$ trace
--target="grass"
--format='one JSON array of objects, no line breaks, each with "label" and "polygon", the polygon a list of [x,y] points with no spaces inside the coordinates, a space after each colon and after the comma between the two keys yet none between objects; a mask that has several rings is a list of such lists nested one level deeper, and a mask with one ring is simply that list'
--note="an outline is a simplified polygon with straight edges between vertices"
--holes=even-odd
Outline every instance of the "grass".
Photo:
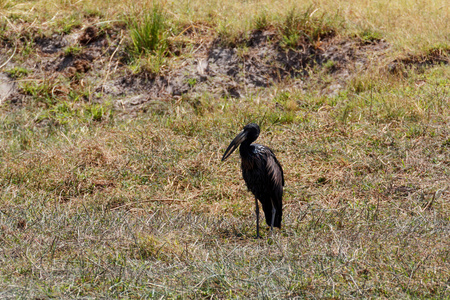
[{"label": "grass", "polygon": [[[419,53],[440,43],[444,43],[448,46],[447,30],[448,26],[448,7],[445,0],[431,2],[424,0],[410,0],[397,2],[387,1],[370,2],[354,1],[324,1],[308,1],[295,6],[289,1],[281,1],[279,7],[292,7],[301,14],[309,8],[316,12],[312,16],[320,16],[328,12],[332,17],[336,12],[343,20],[337,18],[338,24],[343,23],[346,32],[363,36],[369,32],[377,32],[376,36],[380,35],[395,46],[397,50],[406,52]],[[165,11],[170,12],[171,24],[191,24],[199,21],[208,23],[213,27],[225,27],[230,33],[237,32],[246,32],[254,28],[262,19],[262,25],[275,24],[284,19],[290,14],[292,10],[281,10],[277,7],[273,6],[271,1],[247,2],[230,0],[225,2],[210,1],[207,5],[200,1],[181,2],[177,1],[161,3]],[[112,0],[107,2],[97,1],[74,3],[64,1],[55,3],[43,0],[24,3],[12,3],[7,0],[8,5],[3,11],[4,16],[18,16],[23,19],[30,17],[38,18],[40,22],[46,21],[46,27],[54,26],[63,31],[70,31],[73,26],[78,26],[84,16],[96,18],[101,17],[105,20],[117,21],[121,19],[124,14],[133,15],[133,11],[151,11],[152,4],[144,1],[141,8],[127,1]],[[40,14],[32,15],[31,10],[38,10]],[[74,9],[83,13],[74,14]]]},{"label": "grass", "polygon": [[[165,18],[161,8],[155,5],[149,12],[145,12],[141,18],[135,17],[129,21],[130,33],[133,45],[133,49],[137,54],[150,53],[154,54],[160,52],[160,53],[164,52],[167,46],[166,43],[165,22]],[[139,18],[140,22],[137,22]]]},{"label": "grass", "polygon": [[9,69],[5,71],[8,74],[13,78],[16,79],[27,75],[31,72],[30,71],[24,68],[20,67],[14,67],[16,68]]},{"label": "grass", "polygon": [[299,46],[299,44],[304,44],[305,40],[309,43],[313,43],[330,35],[333,35],[335,30],[333,27],[335,26],[331,20],[328,20],[324,14],[318,17],[314,16],[317,11],[312,5],[304,11],[300,12],[295,8],[291,9],[287,14],[281,25],[282,44],[289,48],[290,47],[295,48]]},{"label": "grass", "polygon": [[[447,190],[426,209],[434,194],[446,188],[448,173],[448,111],[448,66],[411,77],[408,81],[387,88],[383,80],[373,83],[375,92],[348,93],[347,100],[333,103],[313,95],[301,97],[285,93],[258,105],[242,100],[233,101],[217,99],[203,116],[192,112],[176,117],[176,108],[187,104],[174,102],[164,114],[143,115],[133,120],[86,123],[79,126],[42,127],[25,123],[26,115],[2,116],[2,206],[1,215],[4,267],[2,273],[4,295],[23,295],[27,297],[292,297],[448,297],[448,269],[447,228],[450,222]],[[223,149],[242,123],[252,115],[262,115],[277,102],[287,104],[291,98],[300,100],[292,122],[268,117],[260,121],[263,127],[261,142],[273,147],[286,172],[285,218],[283,230],[272,236],[267,232],[262,240],[254,240],[255,228],[251,196],[246,192],[239,174],[237,155],[224,165],[219,162]],[[432,82],[428,87],[416,88],[415,82],[426,78]],[[322,110],[313,109],[321,101]]]},{"label": "grass", "polygon": [[[450,297],[449,231],[450,109],[450,66],[444,61],[448,51],[447,27],[444,18],[447,6],[421,1],[390,2],[322,1],[282,11],[268,2],[168,2],[156,9],[165,24],[152,31],[155,9],[139,15],[126,1],[92,2],[55,1],[5,2],[0,7],[2,16],[13,24],[1,31],[8,58],[17,44],[18,50],[4,71],[17,81],[16,97],[2,102],[0,114],[0,294],[2,298],[420,298],[445,299]],[[307,76],[280,80],[267,87],[250,90],[237,99],[228,96],[208,78],[188,77],[184,83],[191,91],[178,96],[153,94],[152,85],[167,86],[200,49],[222,34],[239,41],[253,29],[267,30],[279,35],[273,42],[290,40],[288,53],[306,42],[319,48],[329,32],[344,42],[355,37],[370,47],[385,38],[392,47],[386,55],[370,61],[368,68],[348,67],[349,77],[335,75],[342,62],[330,59],[307,69]],[[224,150],[238,131],[251,120],[260,124],[262,131],[258,142],[271,146],[284,168],[286,181],[282,229],[272,233],[262,229],[262,239],[255,240],[254,200],[242,181],[237,153],[225,163],[219,162]],[[75,42],[55,45],[59,52],[42,54],[33,41],[35,36],[51,36],[55,33]],[[80,47],[75,38],[84,32],[80,26],[102,26],[104,37],[92,30],[89,42]],[[252,58],[254,47],[248,46],[238,51],[243,59]],[[388,66],[393,61],[403,64],[399,72],[391,72]],[[164,60],[153,66],[160,49],[166,49]],[[132,104],[143,90],[146,98],[143,105]],[[285,30],[292,23],[307,36]],[[206,83],[212,85],[201,94],[195,89]],[[151,38],[136,46],[139,35],[132,36],[140,30],[140,37]],[[63,74],[71,67],[76,70],[76,77]],[[326,91],[334,83],[341,85],[334,93]],[[129,61],[130,46],[134,47],[136,59]],[[438,63],[422,63],[431,57],[439,57]],[[154,46],[143,46],[152,41],[151,32],[156,32]],[[57,72],[53,71],[64,63],[70,66]],[[415,59],[402,59],[413,52]],[[146,72],[154,74],[146,82]]]},{"label": "grass", "polygon": [[82,50],[81,50],[79,46],[71,46],[67,47],[64,51],[64,54],[67,56],[72,55],[76,55],[80,53],[81,53]]}]

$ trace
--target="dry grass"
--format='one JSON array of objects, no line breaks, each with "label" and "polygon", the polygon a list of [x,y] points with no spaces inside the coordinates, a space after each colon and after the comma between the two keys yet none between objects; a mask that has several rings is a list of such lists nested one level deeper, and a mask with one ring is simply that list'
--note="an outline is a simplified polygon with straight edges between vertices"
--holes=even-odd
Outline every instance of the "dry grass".
[{"label": "dry grass", "polygon": [[[355,34],[362,37],[374,35],[385,39],[392,44],[398,51],[395,55],[404,52],[410,52],[416,54],[442,46],[449,48],[449,7],[446,0],[440,0],[431,2],[424,0],[390,1],[308,1],[300,4],[289,0],[278,1],[276,6],[270,1],[240,1],[230,0],[225,2],[221,1],[191,1],[187,2],[174,0],[155,2],[164,8],[174,28],[192,24],[205,23],[211,28],[235,37],[254,29],[262,15],[269,26],[283,23],[292,9],[296,8],[301,11],[311,8],[311,16],[323,16],[337,25],[347,34]],[[84,22],[110,24],[123,20],[125,16],[134,16],[136,11],[148,11],[156,3],[152,1],[145,1],[138,3],[131,1],[52,1],[41,0],[13,3],[7,1],[6,9],[1,11],[4,18],[25,20],[29,21],[23,29],[29,30],[35,28],[40,30],[53,29],[67,31],[74,27],[81,26]],[[17,31],[22,27],[19,23],[12,27]],[[177,35],[179,30],[175,29],[172,34]]]},{"label": "dry grass", "polygon": [[[450,69],[448,64],[412,66],[393,73],[381,60],[369,68],[355,72],[337,94],[323,92],[328,82],[336,80],[325,68],[311,69],[301,88],[295,85],[298,81],[288,79],[240,98],[217,97],[213,93],[194,96],[171,97],[150,103],[138,112],[121,111],[111,102],[121,100],[120,96],[109,98],[96,90],[96,83],[113,75],[113,57],[126,50],[127,28],[120,29],[108,42],[119,50],[107,49],[96,62],[100,66],[105,60],[109,71],[95,69],[95,75],[53,76],[38,78],[42,73],[16,68],[8,69],[19,81],[24,103],[4,103],[0,108],[0,297],[5,298],[310,298],[450,298],[449,240],[450,236],[450,117]],[[379,34],[394,45],[396,58],[408,55],[409,50],[426,56],[426,51],[438,43],[448,46],[448,8],[443,1],[364,2],[356,1],[315,1],[316,14],[333,21],[338,36],[363,35],[369,40]],[[129,2],[29,1],[25,2],[0,2],[3,21],[14,26],[1,27],[8,58],[14,46],[13,32],[21,32],[20,50],[14,58],[15,65],[38,58],[44,65],[46,57],[33,49],[34,37],[55,32],[69,32],[81,24],[96,24],[107,33],[109,22],[124,22],[124,15],[136,10]],[[238,155],[234,155],[225,163],[220,162],[224,149],[242,126],[252,120],[263,127],[259,142],[272,148],[283,165],[286,179],[283,228],[272,233],[262,230],[263,239],[256,240],[252,196],[247,192],[240,174]],[[199,43],[225,32],[230,36],[254,28],[257,12],[266,11],[267,19],[259,25],[276,27],[283,23],[293,4],[285,0],[275,7],[268,1],[188,2],[164,2],[173,39],[183,29],[193,24],[204,29],[189,37],[197,40],[186,43]],[[167,59],[182,60],[168,54]]]},{"label": "dry grass", "polygon": [[[81,127],[68,127],[45,133],[48,129],[21,123],[8,125],[9,116],[2,116],[1,194],[2,284],[3,296],[34,297],[223,297],[227,298],[242,297],[388,297],[448,298],[450,269],[448,262],[449,216],[449,194],[448,67],[442,67],[388,86],[381,80],[374,83],[374,90],[358,94],[350,93],[340,100],[309,95],[291,95],[297,104],[293,121],[273,124],[267,109],[280,117],[287,112],[265,97],[257,105],[247,100],[216,99],[209,114],[197,115],[192,111],[176,116],[177,107],[187,104],[174,101],[164,115],[143,115],[135,120],[88,124]],[[272,236],[267,232],[262,240],[256,240],[252,198],[245,189],[238,168],[238,156],[224,164],[219,162],[223,150],[238,128],[249,118],[263,114],[261,142],[274,148],[286,172],[285,216],[282,230]],[[428,85],[417,87],[416,82],[433,75]]]}]

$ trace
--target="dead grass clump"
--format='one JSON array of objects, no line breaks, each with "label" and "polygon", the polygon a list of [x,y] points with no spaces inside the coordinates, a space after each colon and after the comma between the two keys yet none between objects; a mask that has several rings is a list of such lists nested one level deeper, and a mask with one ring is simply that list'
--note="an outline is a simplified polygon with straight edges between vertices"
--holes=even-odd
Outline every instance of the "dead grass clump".
[{"label": "dead grass clump", "polygon": [[78,165],[81,167],[92,166],[97,167],[106,165],[108,163],[108,159],[106,155],[101,147],[97,145],[93,145],[87,144],[83,146],[82,146],[79,152],[74,156],[78,156],[77,162],[78,160],[81,164]]}]

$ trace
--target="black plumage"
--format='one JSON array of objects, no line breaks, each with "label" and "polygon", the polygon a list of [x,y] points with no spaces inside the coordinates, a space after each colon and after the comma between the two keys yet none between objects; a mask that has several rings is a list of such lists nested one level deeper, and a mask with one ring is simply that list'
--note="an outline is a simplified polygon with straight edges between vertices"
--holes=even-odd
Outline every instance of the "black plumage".
[{"label": "black plumage", "polygon": [[222,158],[222,162],[227,158],[240,146],[241,166],[243,178],[249,190],[254,194],[255,198],[257,225],[257,237],[259,237],[259,209],[258,200],[261,202],[267,223],[271,228],[276,227],[281,228],[282,214],[282,200],[284,181],[284,177],[282,168],[271,149],[263,145],[257,144],[251,144],[258,138],[260,131],[258,124],[250,123],[235,137],[226,150]]}]

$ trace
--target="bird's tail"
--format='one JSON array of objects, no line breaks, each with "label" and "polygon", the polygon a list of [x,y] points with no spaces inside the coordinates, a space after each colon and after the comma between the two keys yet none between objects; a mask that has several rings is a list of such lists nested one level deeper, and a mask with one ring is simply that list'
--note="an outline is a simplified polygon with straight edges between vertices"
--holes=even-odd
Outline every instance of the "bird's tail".
[{"label": "bird's tail", "polygon": [[273,204],[275,208],[275,215],[274,222],[273,226],[276,227],[281,228],[282,214],[282,205],[281,201],[276,201],[275,199],[271,199],[273,200],[272,202],[269,198],[268,201],[262,201],[262,206],[264,211],[266,222],[268,226],[271,226],[272,220],[272,208],[273,210],[272,204],[273,202]]}]

